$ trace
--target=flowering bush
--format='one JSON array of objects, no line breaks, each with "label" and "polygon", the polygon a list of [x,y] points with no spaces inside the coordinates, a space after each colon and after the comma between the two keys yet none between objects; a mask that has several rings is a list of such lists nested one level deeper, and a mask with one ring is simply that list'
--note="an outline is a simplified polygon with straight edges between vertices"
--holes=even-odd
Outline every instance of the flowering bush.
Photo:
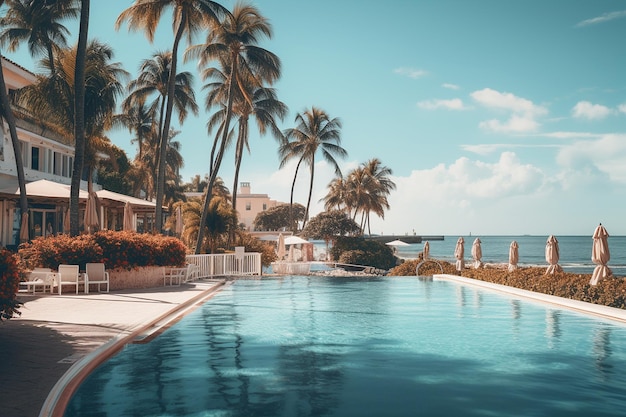
[{"label": "flowering bush", "polygon": [[125,231],[118,232],[112,231],[100,231],[93,234],[88,234],[72,237],[65,235],[38,238],[20,247],[19,254],[27,268],[42,267],[57,269],[60,264],[76,264],[83,268],[87,262],[104,262],[107,269],[130,269],[146,266],[181,266],[185,264],[186,247],[179,239],[160,235],[142,234]]},{"label": "flowering bush", "polygon": [[20,278],[18,263],[18,258],[12,253],[5,249],[0,249],[0,321],[4,319],[8,319],[21,314],[18,310],[21,303],[15,299],[18,291]]},{"label": "flowering bush", "polygon": [[[581,274],[561,272],[549,275],[545,275],[546,267],[529,267],[519,268],[510,272],[506,268],[486,267],[477,269],[471,268],[466,268],[461,272],[461,276],[532,291],[617,308],[626,309],[626,280],[617,277],[601,279],[595,287],[589,284],[591,274]],[[388,276],[404,276],[415,275],[417,265],[421,259],[408,261],[389,271]],[[420,268],[420,275],[425,276],[441,273],[439,267],[433,262],[423,264]],[[437,261],[442,265],[445,274],[459,275],[454,265],[444,261]]]}]

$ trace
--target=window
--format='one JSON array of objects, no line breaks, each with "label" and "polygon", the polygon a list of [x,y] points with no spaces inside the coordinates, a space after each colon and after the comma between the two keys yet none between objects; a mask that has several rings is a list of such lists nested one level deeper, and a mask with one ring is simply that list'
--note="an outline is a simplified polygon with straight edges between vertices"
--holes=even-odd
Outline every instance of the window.
[{"label": "window", "polygon": [[251,204],[252,203],[248,202],[246,204],[245,210],[246,208],[246,211],[250,211],[251,209]]},{"label": "window", "polygon": [[267,204],[265,203],[263,203],[262,208],[263,212],[264,211],[267,209]]},{"label": "window", "polygon": [[37,147],[32,146],[31,151],[31,169],[35,170],[39,170],[40,168],[39,153],[40,149]]}]

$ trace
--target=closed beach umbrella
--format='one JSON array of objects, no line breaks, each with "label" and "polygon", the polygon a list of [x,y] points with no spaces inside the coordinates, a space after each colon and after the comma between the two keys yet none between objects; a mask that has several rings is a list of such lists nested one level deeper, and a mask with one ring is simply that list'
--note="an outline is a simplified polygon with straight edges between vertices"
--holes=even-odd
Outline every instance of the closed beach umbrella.
[{"label": "closed beach umbrella", "polygon": [[95,231],[99,227],[99,223],[97,209],[97,196],[94,192],[90,192],[87,201],[85,213],[84,218],[84,223],[85,231],[90,233]]},{"label": "closed beach umbrella", "polygon": [[472,247],[471,252],[474,262],[474,268],[478,268],[482,267],[482,263],[481,261],[482,257],[482,253],[481,242],[479,238],[476,238],[473,243]]},{"label": "closed beach umbrella", "polygon": [[181,235],[183,230],[183,226],[182,209],[180,205],[176,208],[175,215],[175,230],[176,234],[180,236]]},{"label": "closed beach umbrella", "polygon": [[590,285],[596,285],[600,279],[609,277],[612,275],[612,271],[607,266],[607,264],[610,259],[610,253],[608,243],[608,239],[609,235],[604,226],[601,223],[595,230],[593,236],[592,256],[591,259],[597,265],[594,270],[590,281]]},{"label": "closed beach umbrella", "polygon": [[423,259],[424,261],[428,259],[429,255],[429,243],[427,240],[424,244],[423,251]]},{"label": "closed beach umbrella", "polygon": [[278,260],[283,260],[285,256],[286,252],[285,241],[284,237],[282,233],[280,233],[278,237],[277,250]]},{"label": "closed beach umbrella", "polygon": [[65,211],[64,217],[63,220],[63,232],[65,233],[69,233],[70,231],[70,211],[69,206]]},{"label": "closed beach umbrella", "polygon": [[459,237],[457,241],[454,253],[455,258],[457,259],[456,264],[456,270],[461,272],[464,268],[464,241],[463,237]]},{"label": "closed beach umbrella", "polygon": [[29,217],[28,212],[26,212],[21,215],[20,236],[20,242],[27,242],[29,239]]},{"label": "closed beach umbrella", "polygon": [[134,214],[130,203],[127,201],[125,204],[124,210],[123,223],[123,230],[130,231],[135,231],[133,222]]},{"label": "closed beach umbrella", "polygon": [[294,245],[290,245],[288,254],[288,258],[287,261],[290,262],[295,262],[295,247]]},{"label": "closed beach umbrella", "polygon": [[517,269],[517,265],[519,260],[519,247],[517,242],[516,241],[512,241],[512,242],[509,249],[509,262],[508,271],[512,271]]},{"label": "closed beach umbrella", "polygon": [[548,239],[546,244],[545,255],[546,262],[548,262],[549,266],[546,271],[546,274],[553,274],[557,272],[561,272],[562,270],[558,264],[559,258],[559,249],[558,240],[551,234]]}]

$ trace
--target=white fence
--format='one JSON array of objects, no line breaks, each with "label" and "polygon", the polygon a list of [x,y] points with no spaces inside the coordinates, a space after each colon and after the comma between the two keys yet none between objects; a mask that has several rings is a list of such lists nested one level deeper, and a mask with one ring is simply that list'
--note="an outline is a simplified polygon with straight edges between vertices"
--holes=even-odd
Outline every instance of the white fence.
[{"label": "white fence", "polygon": [[241,276],[262,275],[261,253],[249,253],[210,254],[186,255],[186,262],[192,264],[199,266],[199,278],[204,278],[230,276]]}]

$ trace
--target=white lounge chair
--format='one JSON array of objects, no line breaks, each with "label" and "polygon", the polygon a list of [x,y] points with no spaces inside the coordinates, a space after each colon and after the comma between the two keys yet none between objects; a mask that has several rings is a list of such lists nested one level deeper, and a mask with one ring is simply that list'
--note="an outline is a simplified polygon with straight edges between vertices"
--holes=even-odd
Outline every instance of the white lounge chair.
[{"label": "white lounge chair", "polygon": [[58,269],[57,278],[57,282],[59,295],[63,294],[62,293],[62,285],[74,285],[76,289],[76,295],[79,291],[79,284],[82,284],[81,276],[79,272],[79,265],[67,265],[61,264]]},{"label": "white lounge chair", "polygon": [[[101,284],[106,284],[106,291],[108,294],[110,284],[109,273],[105,269],[105,263],[86,263],[86,271],[87,277],[86,282],[86,286],[90,286],[92,284],[98,284],[98,292],[101,292]],[[86,288],[84,292],[88,293],[88,288]]]},{"label": "white lounge chair", "polygon": [[44,294],[48,290],[52,293],[53,282],[54,274],[52,270],[48,268],[34,268],[27,276],[27,280],[20,282],[20,287],[26,287],[25,292],[29,292],[32,290],[33,294],[37,293],[36,292],[37,288],[42,288]]}]

